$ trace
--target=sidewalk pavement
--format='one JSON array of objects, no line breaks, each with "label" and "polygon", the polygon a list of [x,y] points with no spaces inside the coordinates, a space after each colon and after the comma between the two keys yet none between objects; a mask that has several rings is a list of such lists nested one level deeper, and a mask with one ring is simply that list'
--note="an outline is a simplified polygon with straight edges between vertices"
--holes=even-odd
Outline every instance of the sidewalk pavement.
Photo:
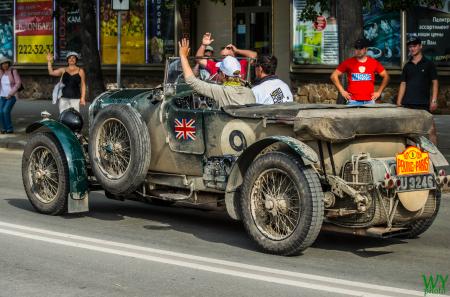
[{"label": "sidewalk pavement", "polygon": [[[31,100],[21,99],[23,100],[18,100],[13,109],[12,114],[13,123],[15,130],[15,134],[0,134],[0,148],[21,149],[25,146],[27,139],[25,132],[26,127],[30,124],[41,119],[40,112],[46,110],[52,114],[52,118],[57,119],[59,113],[57,106],[52,104],[50,100]],[[435,115],[435,119],[438,137],[438,148],[450,162],[450,115]],[[85,123],[85,127],[87,127],[88,111],[88,105],[81,109]]]}]

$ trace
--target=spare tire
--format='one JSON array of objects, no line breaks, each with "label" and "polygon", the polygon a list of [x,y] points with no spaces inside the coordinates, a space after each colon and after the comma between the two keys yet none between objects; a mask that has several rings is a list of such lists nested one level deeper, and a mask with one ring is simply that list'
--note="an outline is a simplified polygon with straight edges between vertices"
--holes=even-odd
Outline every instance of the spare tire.
[{"label": "spare tire", "polygon": [[138,188],[144,181],[150,164],[151,154],[150,139],[148,129],[140,114],[132,107],[125,105],[109,105],[100,111],[95,118],[90,130],[89,139],[89,154],[92,170],[97,180],[105,190],[117,195],[122,194],[129,194]]}]

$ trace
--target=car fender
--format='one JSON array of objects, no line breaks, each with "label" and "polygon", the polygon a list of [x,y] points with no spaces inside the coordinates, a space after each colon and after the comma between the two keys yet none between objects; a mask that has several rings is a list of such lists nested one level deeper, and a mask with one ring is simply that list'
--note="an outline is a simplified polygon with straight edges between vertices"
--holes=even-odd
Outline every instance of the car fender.
[{"label": "car fender", "polygon": [[27,127],[26,131],[27,135],[41,128],[47,128],[58,140],[64,152],[68,165],[70,190],[68,202],[68,212],[71,213],[83,212],[88,211],[88,196],[89,192],[88,183],[88,178],[86,168],[86,162],[81,144],[80,143],[74,133],[66,126],[57,121],[49,119],[46,119],[36,122]]},{"label": "car fender", "polygon": [[241,184],[242,184],[245,173],[250,165],[259,153],[265,148],[274,143],[279,142],[286,144],[290,149],[293,154],[297,154],[302,160],[305,165],[310,165],[318,162],[319,158],[316,152],[310,147],[300,140],[286,136],[270,136],[254,143],[245,150],[239,157],[233,165],[228,180],[225,195],[226,208],[230,217],[236,220],[240,220],[240,216],[238,210],[238,197],[237,193]]}]

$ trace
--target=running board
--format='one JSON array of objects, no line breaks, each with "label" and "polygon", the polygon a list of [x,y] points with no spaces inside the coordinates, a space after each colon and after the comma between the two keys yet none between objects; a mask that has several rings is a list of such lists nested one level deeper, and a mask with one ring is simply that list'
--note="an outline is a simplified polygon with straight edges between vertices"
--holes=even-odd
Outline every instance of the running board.
[{"label": "running board", "polygon": [[363,236],[381,238],[389,238],[398,236],[403,234],[407,234],[409,232],[409,228],[397,227],[392,228],[382,227],[358,228],[344,227],[328,224],[324,224],[321,230],[324,231],[335,232],[349,234],[357,236]]}]

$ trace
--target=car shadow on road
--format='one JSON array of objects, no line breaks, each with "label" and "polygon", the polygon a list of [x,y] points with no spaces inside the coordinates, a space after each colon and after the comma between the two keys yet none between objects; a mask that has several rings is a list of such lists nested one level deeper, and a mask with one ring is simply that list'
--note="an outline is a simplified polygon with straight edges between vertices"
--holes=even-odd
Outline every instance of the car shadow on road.
[{"label": "car shadow on road", "polygon": [[[224,244],[252,251],[257,251],[257,247],[248,236],[241,222],[232,220],[224,211],[197,209],[188,208],[180,205],[166,206],[158,206],[144,203],[129,201],[116,201],[107,199],[101,194],[93,192],[90,196],[90,211],[86,213],[62,215],[63,219],[72,220],[85,217],[105,221],[121,221],[130,218],[142,220],[141,229],[152,231],[166,231],[171,230],[189,234],[204,241]],[[343,251],[351,253],[361,257],[368,258],[394,253],[392,246],[408,242],[398,239],[385,239],[355,236],[322,231],[311,248],[323,250]],[[8,204],[32,212],[36,212],[27,199],[7,199]]]},{"label": "car shadow on road", "polygon": [[404,240],[393,238],[380,238],[357,236],[346,234],[342,234],[326,231],[322,231],[319,235],[312,247],[315,248],[328,250],[349,252],[361,257],[368,258],[394,253],[393,248],[396,245],[408,243]]}]

